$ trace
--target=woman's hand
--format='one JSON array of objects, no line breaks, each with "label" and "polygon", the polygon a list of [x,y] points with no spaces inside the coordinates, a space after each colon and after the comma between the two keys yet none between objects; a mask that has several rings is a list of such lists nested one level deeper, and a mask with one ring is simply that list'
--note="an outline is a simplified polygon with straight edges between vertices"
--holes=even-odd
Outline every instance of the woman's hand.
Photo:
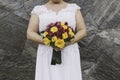
[{"label": "woman's hand", "polygon": [[71,38],[71,41],[66,43],[65,46],[65,47],[69,45],[74,44],[76,42],[74,37],[72,40]]}]

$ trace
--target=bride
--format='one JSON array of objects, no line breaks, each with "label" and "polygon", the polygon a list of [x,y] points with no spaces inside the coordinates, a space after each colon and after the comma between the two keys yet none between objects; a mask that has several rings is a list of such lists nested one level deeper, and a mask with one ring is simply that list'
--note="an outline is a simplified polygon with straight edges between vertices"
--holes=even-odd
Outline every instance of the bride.
[{"label": "bride", "polygon": [[[80,53],[79,49],[78,44],[77,42],[81,41],[87,34],[85,23],[83,18],[82,15],[81,11],[79,10],[82,8],[75,3],[70,3],[66,2],[63,0],[49,0],[48,2],[42,5],[38,5],[34,6],[33,10],[31,12],[31,16],[30,18],[28,27],[27,32],[27,39],[31,40],[37,43],[38,43],[37,54],[36,64],[35,75],[35,80],[82,80],[81,62],[80,57]],[[46,25],[52,22],[56,22],[58,21],[67,21],[69,25],[73,28],[74,32],[76,29],[76,33],[74,38],[62,49],[45,45],[44,41],[42,37],[38,32],[40,32],[46,29]],[[61,51],[62,62],[61,64],[51,65],[50,62],[51,64],[52,52],[54,48],[57,51]]]}]

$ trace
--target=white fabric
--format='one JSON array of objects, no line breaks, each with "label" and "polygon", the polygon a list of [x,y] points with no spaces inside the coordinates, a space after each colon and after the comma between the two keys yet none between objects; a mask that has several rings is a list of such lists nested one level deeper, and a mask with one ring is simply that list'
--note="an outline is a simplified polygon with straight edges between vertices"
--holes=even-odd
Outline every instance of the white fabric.
[{"label": "white fabric", "polygon": [[[50,46],[39,44],[37,50],[36,68],[35,73],[35,80],[82,80],[81,63],[80,58],[80,54],[78,43],[74,43],[74,44],[68,46],[61,50],[62,58],[62,64],[51,65],[51,61],[53,48]],[[80,7],[75,3],[69,3],[66,8],[62,9],[57,13],[51,10],[49,10],[44,6],[46,5],[36,5],[31,12],[31,14],[34,13],[39,16],[39,30],[40,32],[46,29],[46,25],[52,22],[61,21],[67,21],[70,26],[75,30],[76,24],[75,15],[75,11],[76,13],[77,9],[81,9],[81,7]]]}]

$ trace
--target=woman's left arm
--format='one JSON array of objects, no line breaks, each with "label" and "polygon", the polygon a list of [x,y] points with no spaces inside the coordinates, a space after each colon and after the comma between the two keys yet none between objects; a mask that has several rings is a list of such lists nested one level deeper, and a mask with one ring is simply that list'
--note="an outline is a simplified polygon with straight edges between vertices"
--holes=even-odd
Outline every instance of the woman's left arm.
[{"label": "woman's left arm", "polygon": [[82,14],[80,10],[78,9],[76,13],[76,29],[77,33],[75,35],[74,42],[78,42],[86,36],[87,36],[87,32],[86,27]]},{"label": "woman's left arm", "polygon": [[75,36],[70,42],[65,45],[66,46],[71,45],[71,44],[79,42],[81,40],[86,36],[87,36],[87,32],[84,20],[81,12],[79,8],[76,12],[76,17],[75,15],[76,21],[76,32]]},{"label": "woman's left arm", "polygon": [[86,35],[87,37],[87,32],[85,24],[81,11],[78,9],[76,13],[76,17],[75,15],[76,21],[76,31],[77,31],[75,35],[75,38],[71,40],[71,44],[74,43],[78,42],[84,38]]}]

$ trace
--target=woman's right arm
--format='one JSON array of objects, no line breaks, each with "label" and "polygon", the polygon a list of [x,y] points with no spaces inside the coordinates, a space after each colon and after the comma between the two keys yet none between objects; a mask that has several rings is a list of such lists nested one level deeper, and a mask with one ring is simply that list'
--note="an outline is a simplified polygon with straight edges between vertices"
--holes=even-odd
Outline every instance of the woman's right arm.
[{"label": "woman's right arm", "polygon": [[37,15],[33,13],[32,12],[29,22],[27,32],[27,39],[31,40],[39,44],[44,44],[43,41],[42,37],[37,33],[39,30],[39,19],[38,15]]}]

